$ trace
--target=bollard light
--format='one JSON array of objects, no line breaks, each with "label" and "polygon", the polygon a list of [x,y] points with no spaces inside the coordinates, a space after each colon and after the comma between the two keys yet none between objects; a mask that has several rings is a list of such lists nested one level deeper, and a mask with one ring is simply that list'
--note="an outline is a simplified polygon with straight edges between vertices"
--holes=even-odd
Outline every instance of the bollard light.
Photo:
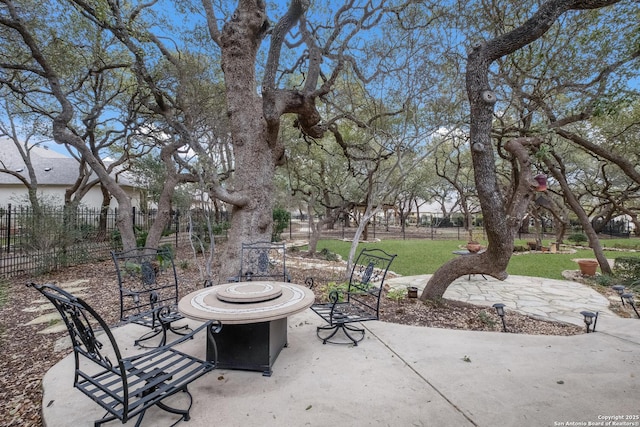
[{"label": "bollard light", "polygon": [[501,319],[503,327],[503,332],[507,332],[506,328],[505,319],[504,320],[505,313],[504,309],[505,305],[501,303],[497,303],[493,304],[493,308],[495,308],[498,315]]},{"label": "bollard light", "polygon": [[622,296],[624,294],[625,286],[623,285],[615,285],[611,287],[613,288],[612,289],[616,291],[620,297],[622,305],[624,306],[625,304],[624,300]]},{"label": "bollard light", "polygon": [[634,295],[631,293],[625,293],[620,296],[625,300],[626,300],[627,304],[631,306],[638,317],[639,318],[640,318],[640,314],[637,309],[635,303],[634,299]]},{"label": "bollard light", "polygon": [[[596,325],[598,316],[598,312],[594,313],[589,311],[583,311],[579,314],[582,314],[584,318],[584,322],[586,326],[586,331],[587,333],[591,332],[595,332]],[[593,327],[590,326],[593,324]]]}]

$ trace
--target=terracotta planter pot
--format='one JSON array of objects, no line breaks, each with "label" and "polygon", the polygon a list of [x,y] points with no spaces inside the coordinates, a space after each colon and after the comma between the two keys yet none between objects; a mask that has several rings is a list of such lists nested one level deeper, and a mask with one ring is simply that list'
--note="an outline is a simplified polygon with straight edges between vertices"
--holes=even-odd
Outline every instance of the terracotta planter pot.
[{"label": "terracotta planter pot", "polygon": [[599,265],[597,261],[593,260],[579,260],[578,263],[582,275],[587,276],[594,276],[596,275],[596,271]]},{"label": "terracotta planter pot", "polygon": [[466,247],[468,251],[472,253],[476,253],[480,251],[482,247],[479,243],[471,242],[469,243],[468,243]]}]

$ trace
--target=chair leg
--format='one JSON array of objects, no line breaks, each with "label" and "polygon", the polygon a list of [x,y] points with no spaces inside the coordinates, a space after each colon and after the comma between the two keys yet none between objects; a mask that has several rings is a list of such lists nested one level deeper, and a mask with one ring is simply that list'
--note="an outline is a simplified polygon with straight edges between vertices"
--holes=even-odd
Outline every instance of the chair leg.
[{"label": "chair leg", "polygon": [[[136,340],[133,344],[145,348],[153,348],[160,347],[166,345],[167,341],[167,332],[169,331],[178,335],[183,336],[187,335],[192,332],[192,329],[187,325],[176,327],[171,326],[171,323],[161,323],[161,327],[156,327]],[[156,346],[147,346],[139,343],[148,340],[155,337],[162,333],[162,337],[159,344]]]},{"label": "chair leg", "polygon": [[177,327],[169,326],[168,330],[175,334],[182,336],[189,335],[192,331],[192,329],[187,325]]},{"label": "chair leg", "polygon": [[[344,323],[343,328],[344,332],[347,337],[353,341],[355,347],[356,346],[358,345],[356,344],[364,339],[365,332],[364,328],[358,328],[345,324]],[[352,336],[348,331],[355,332],[356,332],[362,335],[357,339],[353,337]]]},{"label": "chair leg", "polygon": [[[192,406],[193,401],[192,396],[185,386],[182,390],[182,392],[186,393],[189,399],[189,403],[187,409],[180,409],[169,406],[160,401],[155,404],[158,408],[167,412],[181,416],[175,423],[171,424],[171,427],[175,426],[182,421],[190,421],[190,410]],[[146,412],[146,409],[139,414],[134,427],[140,427],[144,416]],[[100,424],[101,424],[107,420],[101,420]],[[112,417],[111,420],[116,418]],[[98,426],[96,421],[96,427]]]},{"label": "chair leg", "polygon": [[[318,338],[322,340],[324,344],[337,333],[339,329],[339,325],[334,325],[336,326],[318,326],[317,329],[317,334]],[[320,334],[321,331],[331,331],[331,332],[328,336],[324,337],[323,338]]]},{"label": "chair leg", "polygon": [[[341,330],[348,339],[352,342],[355,347],[358,343],[364,339],[365,331],[363,328],[357,328],[344,323],[340,323],[332,326],[321,326],[317,327],[317,334],[318,338],[322,340],[324,345],[328,342],[335,344],[350,344],[349,342],[345,342],[331,341],[331,337],[332,338]],[[331,333],[325,336],[321,336],[321,331],[326,331]],[[360,333],[360,337],[354,337],[350,332]]]},{"label": "chair leg", "polygon": [[99,420],[96,420],[94,423],[94,427],[99,427],[103,424],[119,418],[115,416],[105,417],[110,413],[106,413],[104,417]]},{"label": "chair leg", "polygon": [[186,386],[181,390],[187,395],[189,399],[189,403],[187,409],[180,409],[171,407],[165,404],[161,401],[156,404],[159,408],[167,412],[179,415],[182,417],[175,423],[171,425],[173,426],[177,425],[181,421],[190,421],[190,411],[193,402],[192,397]]},{"label": "chair leg", "polygon": [[[154,327],[151,331],[146,333],[136,340],[134,341],[134,345],[139,346],[143,348],[153,348],[165,345],[166,341],[166,329],[163,325],[162,327]],[[159,345],[157,346],[148,346],[141,344],[143,342],[155,337],[159,335],[159,333],[163,335]]]}]

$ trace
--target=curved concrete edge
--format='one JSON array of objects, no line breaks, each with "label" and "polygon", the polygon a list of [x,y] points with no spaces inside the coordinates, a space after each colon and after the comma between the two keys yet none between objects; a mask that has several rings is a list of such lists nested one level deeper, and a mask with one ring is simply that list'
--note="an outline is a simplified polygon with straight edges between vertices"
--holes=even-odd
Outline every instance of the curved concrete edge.
[{"label": "curved concrete edge", "polygon": [[[572,281],[523,276],[511,275],[505,280],[501,281],[488,276],[476,275],[470,275],[458,279],[452,283],[444,294],[445,298],[489,307],[498,302],[505,304],[506,308],[541,319],[575,324],[583,327],[583,316],[579,313],[584,310],[595,312],[607,318],[619,318],[609,308],[609,300],[598,292],[586,285]],[[424,288],[432,275],[421,275],[388,279],[386,282],[391,288],[413,286],[418,287],[420,293]]]},{"label": "curved concrete edge", "polygon": [[[366,327],[435,388],[478,425],[531,426],[589,425],[596,425],[610,416],[622,416],[637,417],[640,413],[640,405],[637,400],[640,390],[637,371],[640,361],[640,319],[614,319],[615,330],[571,336],[547,336],[447,330],[376,323],[370,324]],[[640,419],[626,419],[636,423],[640,424]]]}]

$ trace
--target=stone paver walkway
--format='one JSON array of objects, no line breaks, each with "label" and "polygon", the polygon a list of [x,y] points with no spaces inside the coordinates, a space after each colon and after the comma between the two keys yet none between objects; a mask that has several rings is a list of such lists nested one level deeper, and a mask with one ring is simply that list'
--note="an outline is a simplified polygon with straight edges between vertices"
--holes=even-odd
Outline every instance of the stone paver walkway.
[{"label": "stone paver walkway", "polygon": [[[66,331],[66,327],[55,307],[43,296],[35,291],[37,296],[24,311],[36,314],[38,316],[24,325],[39,325],[42,329],[36,333],[45,334],[57,333]],[[56,285],[66,291],[78,297],[85,297],[84,291],[87,287],[83,284],[89,281],[88,279],[81,279],[67,282],[57,283]],[[59,351],[71,346],[70,338],[64,334],[55,344],[55,350]]]},{"label": "stone paver walkway", "polygon": [[[444,298],[480,305],[491,306],[495,303],[504,303],[506,308],[543,319],[570,323],[583,326],[583,316],[579,313],[584,310],[595,312],[605,316],[619,317],[609,309],[609,300],[598,292],[587,286],[576,282],[524,276],[510,276],[503,282],[487,276],[485,280],[482,275],[463,276],[452,283],[445,293]],[[432,275],[422,275],[393,278],[386,281],[392,288],[401,288],[409,286],[418,287],[420,293]]]}]

